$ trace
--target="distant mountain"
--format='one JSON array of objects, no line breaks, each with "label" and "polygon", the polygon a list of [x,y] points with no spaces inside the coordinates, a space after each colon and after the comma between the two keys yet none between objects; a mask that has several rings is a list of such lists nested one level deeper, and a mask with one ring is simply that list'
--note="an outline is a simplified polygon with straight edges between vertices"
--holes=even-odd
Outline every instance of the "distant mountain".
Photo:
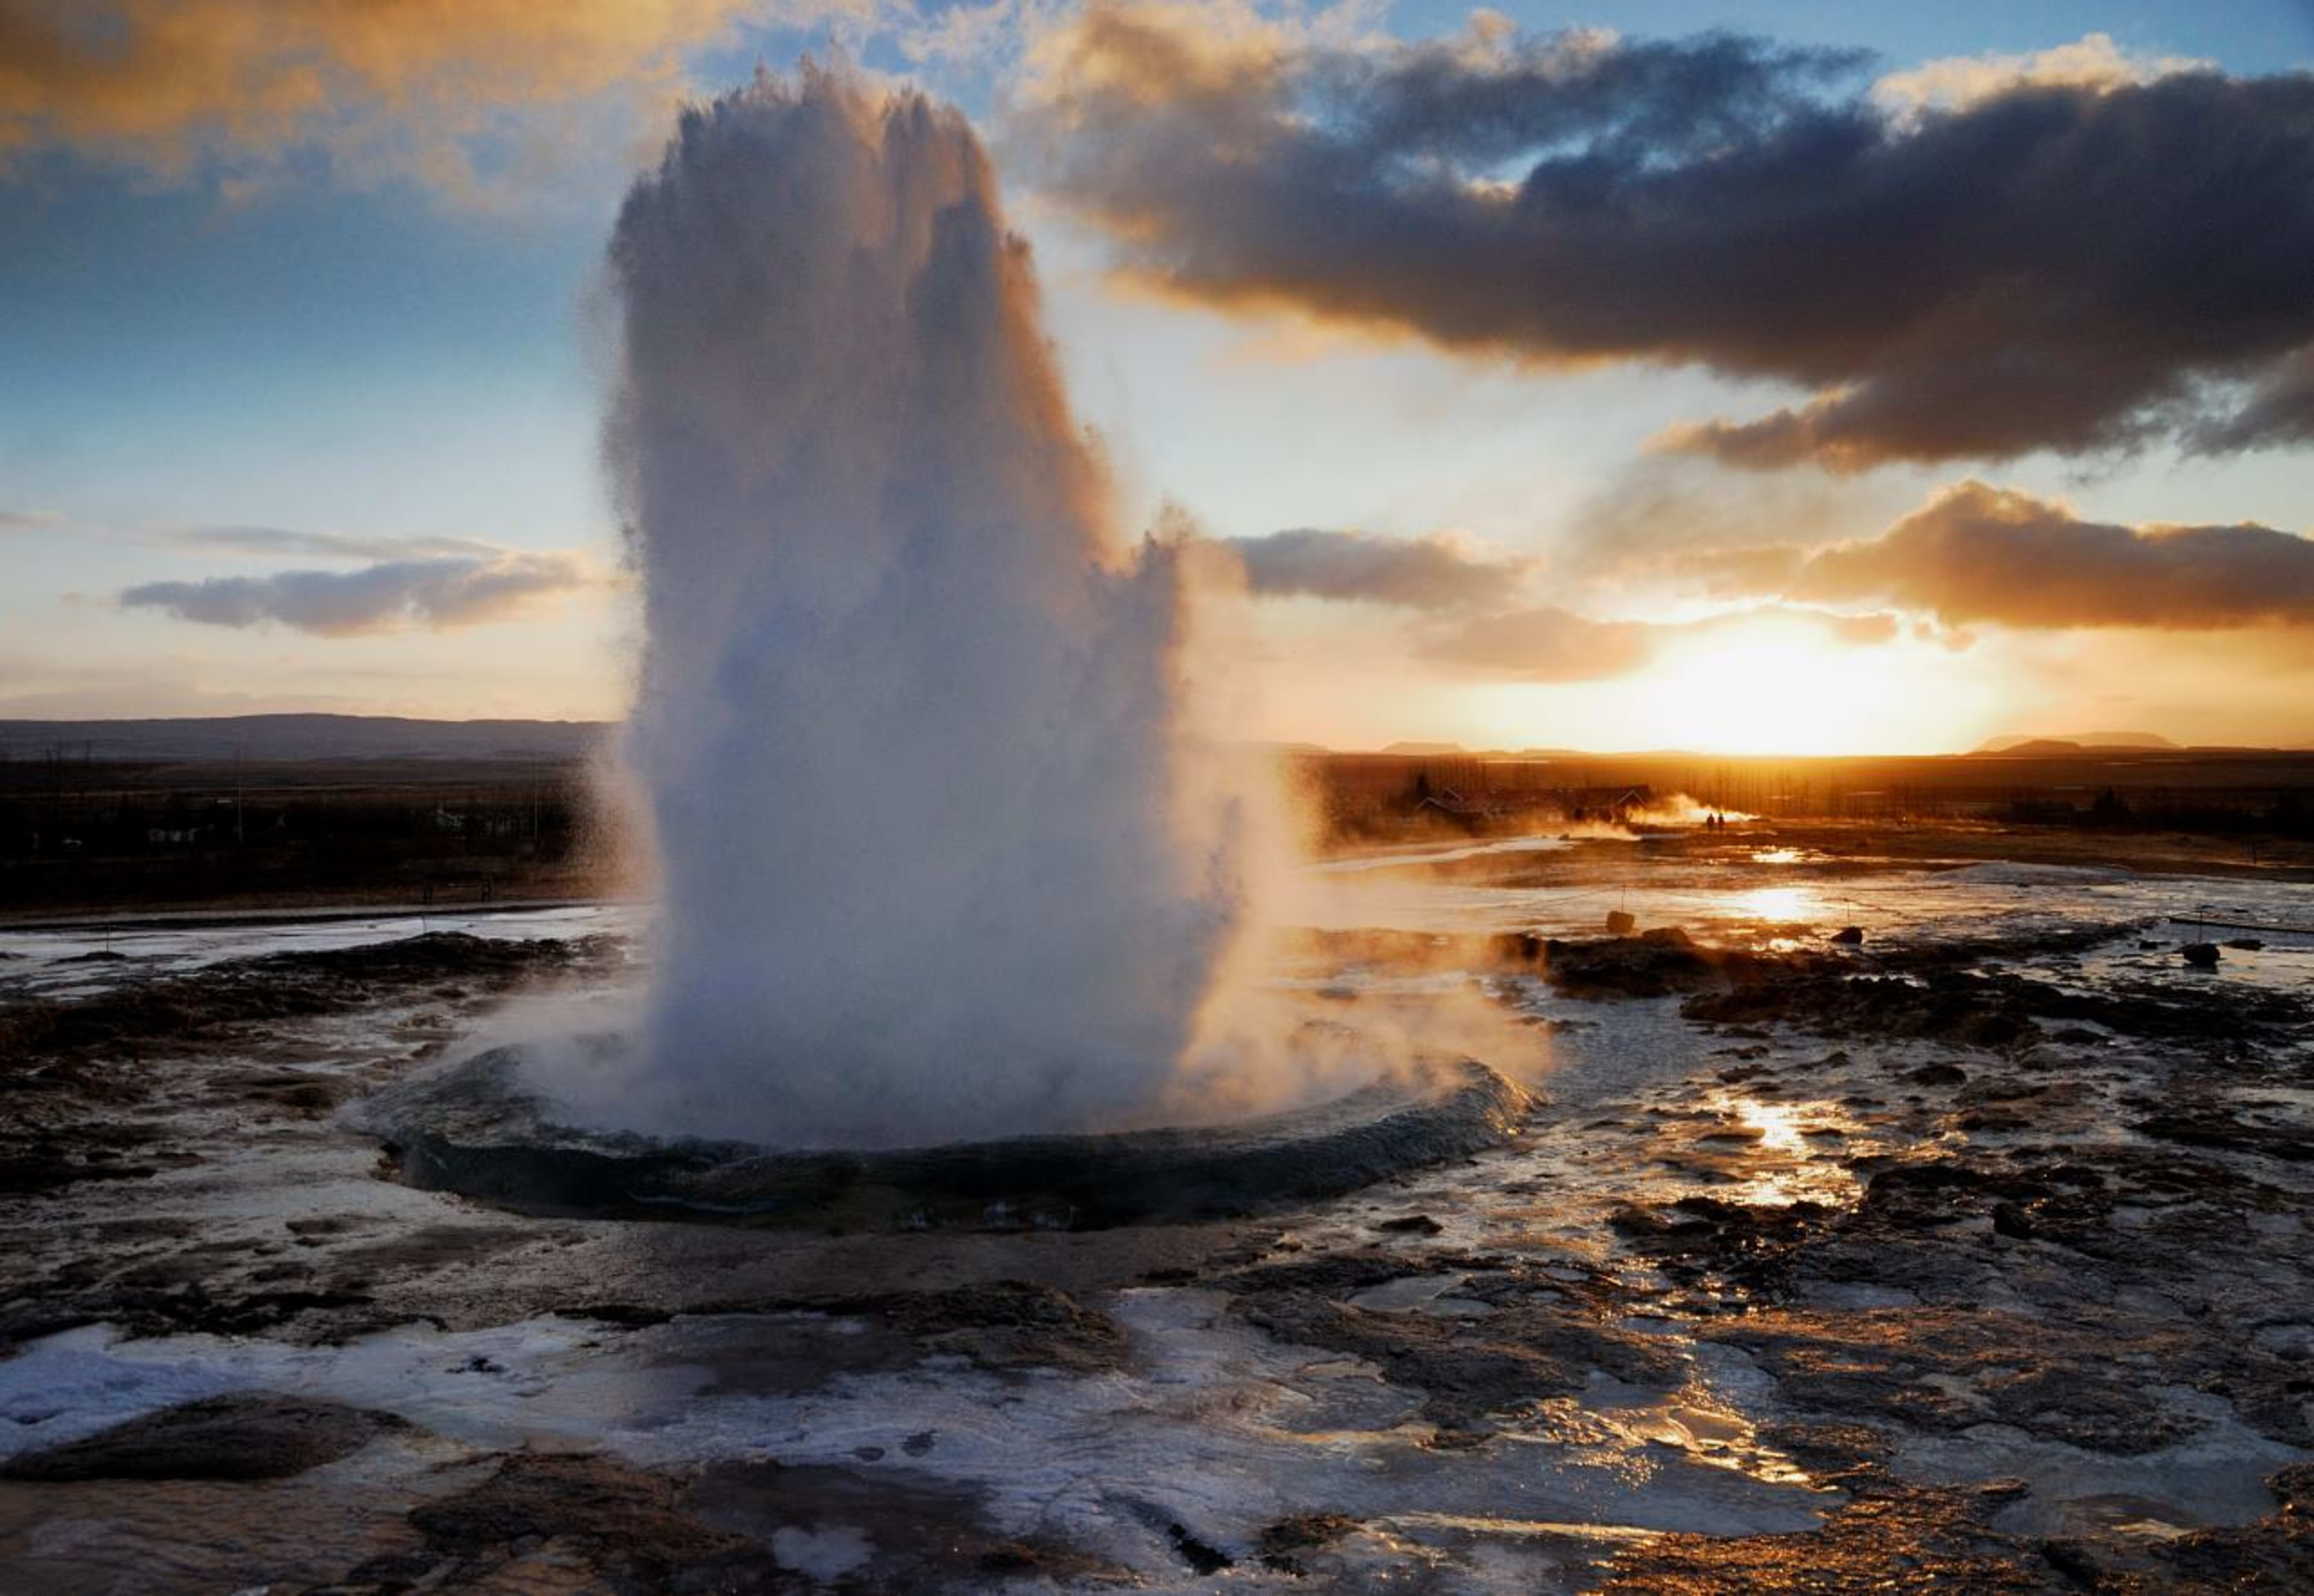
[{"label": "distant mountain", "polygon": [[2181,745],[2158,734],[2122,731],[2060,734],[2048,736],[2004,736],[1988,740],[1972,752],[1982,754],[2029,753],[2042,755],[2103,749],[2177,750]]},{"label": "distant mountain", "polygon": [[569,759],[584,756],[600,746],[612,728],[605,722],[501,719],[457,721],[322,714],[278,714],[204,719],[122,720],[0,720],[0,760],[22,761],[56,757],[117,762],[292,762],[322,760],[464,758]]},{"label": "distant mountain", "polygon": [[1406,756],[1444,756],[1463,754],[1466,751],[1460,744],[1446,742],[1400,741],[1385,746],[1380,752],[1385,754]]},{"label": "distant mountain", "polygon": [[2044,758],[2074,755],[2088,752],[2082,745],[2075,741],[2041,738],[2017,741],[1997,750],[1986,749],[1978,751],[2004,756]]}]

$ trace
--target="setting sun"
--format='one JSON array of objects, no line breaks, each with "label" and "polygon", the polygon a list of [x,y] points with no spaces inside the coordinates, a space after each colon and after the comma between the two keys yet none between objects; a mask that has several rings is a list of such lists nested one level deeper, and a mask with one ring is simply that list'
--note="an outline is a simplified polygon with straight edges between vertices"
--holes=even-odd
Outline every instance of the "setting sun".
[{"label": "setting sun", "polygon": [[1827,636],[1820,630],[1784,617],[1766,617],[1714,630],[1673,645],[1635,683],[1645,695],[1650,745],[1734,754],[1826,754],[1906,744],[1917,735],[1907,722],[1924,717],[1939,722],[1957,719],[1952,695],[1927,674],[1940,659],[1896,644],[1859,648]]}]

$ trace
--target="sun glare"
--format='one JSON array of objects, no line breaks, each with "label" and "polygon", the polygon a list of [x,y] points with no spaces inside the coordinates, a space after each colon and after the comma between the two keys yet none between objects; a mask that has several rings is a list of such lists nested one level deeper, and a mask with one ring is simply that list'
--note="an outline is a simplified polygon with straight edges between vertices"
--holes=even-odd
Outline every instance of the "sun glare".
[{"label": "sun glare", "polygon": [[1765,619],[1703,636],[1669,649],[1642,679],[1658,743],[1731,754],[1839,754],[1889,747],[1904,739],[1903,714],[1910,699],[1893,648],[1845,646],[1802,622]]}]

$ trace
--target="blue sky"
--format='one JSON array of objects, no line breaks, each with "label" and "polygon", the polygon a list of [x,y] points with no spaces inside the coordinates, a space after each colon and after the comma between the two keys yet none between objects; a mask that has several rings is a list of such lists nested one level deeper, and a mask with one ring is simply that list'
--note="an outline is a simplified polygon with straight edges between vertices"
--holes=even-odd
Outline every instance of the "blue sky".
[{"label": "blue sky", "polygon": [[[492,105],[458,144],[480,181],[442,181],[426,133],[393,105],[331,107],[270,137],[237,143],[193,120],[170,147],[0,110],[0,715],[231,712],[246,708],[341,708],[449,715],[615,716],[625,683],[628,622],[596,441],[609,338],[597,263],[621,193],[667,110],[664,95],[627,96],[618,80]],[[1552,374],[1283,319],[1163,301],[1117,285],[1108,242],[1007,168],[1015,220],[1035,244],[1074,402],[1115,452],[1129,524],[1178,503],[1218,537],[1325,526],[1405,540],[1443,534],[1561,573],[1588,614],[1688,617],[1687,602],[1582,577],[1568,554],[1666,427],[1799,398],[1802,390],[1636,362]],[[1868,76],[1944,57],[2044,50],[2104,32],[2129,57],[2204,58],[2239,76],[2294,71],[2314,58],[2314,8],[2283,0],[2225,4],[1700,6],[1651,0],[1585,8],[1502,6],[1524,29],[1601,25],[1637,37],[1722,28],[1876,52]],[[1262,606],[1279,678],[1267,731],[1352,746],[1424,735],[1510,745],[1695,741],[1712,728],[1653,709],[1664,683],[1459,680],[1403,670],[1396,622],[1365,607],[1288,598]],[[1934,693],[1936,710],[1880,736],[1927,746],[2075,719],[2150,719],[2174,736],[2314,740],[2273,704],[2227,702],[2226,682],[2301,652],[2261,633],[2255,668],[2217,636],[2185,646],[2158,687],[2114,692],[2111,662],[2131,655],[2114,633],[2017,633],[1929,644],[1887,691]],[[265,573],[322,558],[191,534],[224,526],[388,542],[459,539],[508,554],[574,552],[589,574],[485,623],[321,635],[284,625],[225,628],[119,601],[137,585]],[[1895,465],[1855,478],[1736,482],[1764,514],[1822,522],[1817,536],[1870,536],[1956,478],[1974,475],[2070,502],[2101,523],[2259,523],[2302,533],[2310,478],[2302,450],[2195,461],[2160,445],[2123,458],[2029,455],[1984,467]],[[841,34],[872,70],[920,76],[990,126],[1014,93],[1020,21],[980,55],[912,66],[909,46],[937,17],[782,27],[746,7],[704,5],[639,45],[635,75],[707,93]],[[1467,8],[1410,3],[1363,14],[1365,31],[1409,40],[1462,30]],[[1862,710],[1837,727],[1763,727],[1755,737],[1826,744],[1875,733]]]}]

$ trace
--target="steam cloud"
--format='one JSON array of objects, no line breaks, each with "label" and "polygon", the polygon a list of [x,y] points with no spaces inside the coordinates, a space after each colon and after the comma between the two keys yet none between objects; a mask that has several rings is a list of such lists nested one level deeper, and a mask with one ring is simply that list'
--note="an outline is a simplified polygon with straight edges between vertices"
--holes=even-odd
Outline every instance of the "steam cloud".
[{"label": "steam cloud", "polygon": [[1073,426],[1043,335],[1027,248],[1004,229],[987,160],[959,115],[807,66],[795,86],[768,78],[685,116],[659,170],[631,192],[611,249],[624,317],[623,368],[607,434],[645,593],[646,653],[629,751],[656,830],[665,914],[640,1074],[616,1088],[627,1122],[792,1145],[902,1144],[1138,1122],[1171,1112],[1192,1070],[1200,1018],[1246,924],[1253,805],[1218,778],[1193,736],[1188,544],[1122,544],[1101,472]]},{"label": "steam cloud", "polygon": [[160,609],[182,621],[238,628],[274,623],[323,636],[349,636],[421,626],[445,630],[502,620],[537,603],[596,585],[599,581],[585,560],[569,554],[503,553],[387,561],[353,571],[294,570],[253,577],[209,578],[198,581],[159,581],[130,587],[119,595],[122,606]]},{"label": "steam cloud", "polygon": [[1859,57],[1724,35],[1639,42],[1585,32],[1523,38],[1495,17],[1460,40],[1346,48],[1262,25],[1209,26],[1180,9],[1099,4],[1049,41],[1018,127],[1059,197],[1110,233],[1124,268],[1172,292],[1223,306],[1294,308],[1341,322],[1413,333],[1452,349],[1529,360],[1677,362],[1807,385],[1813,399],[1760,419],[1691,428],[1666,441],[1742,466],[1860,469],[1882,463],[2117,449],[2165,435],[2210,451],[2304,442],[2314,421],[2306,376],[2314,333],[2314,75],[2248,78],[2106,61],[2097,52],[1891,80],[1897,101],[1840,89]]}]

